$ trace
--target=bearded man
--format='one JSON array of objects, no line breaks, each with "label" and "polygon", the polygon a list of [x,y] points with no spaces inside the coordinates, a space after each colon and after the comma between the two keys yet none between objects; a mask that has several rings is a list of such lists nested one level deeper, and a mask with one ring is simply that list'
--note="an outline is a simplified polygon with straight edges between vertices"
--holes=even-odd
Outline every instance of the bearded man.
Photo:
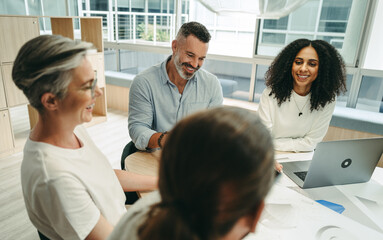
[{"label": "bearded man", "polygon": [[176,123],[186,116],[199,110],[210,108],[221,105],[223,101],[222,88],[216,76],[201,68],[206,57],[211,36],[205,26],[197,22],[189,22],[182,25],[176,37],[172,42],[172,50],[173,54],[160,64],[153,66],[137,75],[134,80],[130,88],[128,128],[130,136],[136,148],[142,150],[151,150],[161,148],[165,143],[167,136],[167,131],[171,130]]}]

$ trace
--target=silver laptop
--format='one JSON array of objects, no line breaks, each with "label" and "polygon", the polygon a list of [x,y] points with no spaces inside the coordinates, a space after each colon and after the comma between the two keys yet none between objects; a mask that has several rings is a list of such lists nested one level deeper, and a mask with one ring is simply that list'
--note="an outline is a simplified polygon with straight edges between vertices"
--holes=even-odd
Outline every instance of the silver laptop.
[{"label": "silver laptop", "polygon": [[284,173],[302,188],[310,188],[345,184],[360,183],[369,181],[374,170],[383,152],[383,138],[372,138],[370,139],[359,139],[335,141],[323,142],[319,143],[315,149],[313,157],[311,161],[298,161],[282,163]]}]

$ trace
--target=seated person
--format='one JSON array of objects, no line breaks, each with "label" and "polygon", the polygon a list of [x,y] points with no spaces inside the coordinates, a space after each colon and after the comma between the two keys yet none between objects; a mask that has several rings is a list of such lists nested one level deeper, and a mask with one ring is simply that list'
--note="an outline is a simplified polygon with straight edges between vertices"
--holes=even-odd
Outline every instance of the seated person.
[{"label": "seated person", "polygon": [[264,199],[273,183],[275,173],[274,166],[274,154],[271,136],[256,114],[244,109],[233,107],[219,107],[196,113],[178,122],[169,135],[162,151],[159,169],[159,191],[146,196],[131,207],[115,228],[109,239],[148,239],[152,240],[161,239],[241,239],[249,233],[254,231],[264,206]]},{"label": "seated person", "polygon": [[344,62],[336,49],[326,41],[318,40],[298,39],[291,43],[283,49],[275,59],[267,72],[265,78],[267,87],[262,94],[258,111],[259,115],[263,122],[270,131],[274,139],[275,150],[282,151],[310,151],[314,150],[316,146],[324,137],[327,131],[335,106],[336,96],[346,91],[346,74]]},{"label": "seated person", "polygon": [[222,89],[217,77],[201,68],[206,57],[211,36],[208,31],[202,24],[195,22],[189,22],[182,25],[176,37],[172,42],[172,47],[173,55],[169,57],[163,62],[144,71],[137,75],[134,80],[130,89],[129,98],[129,117],[128,122],[129,134],[136,147],[141,150],[157,148],[164,144],[167,137],[166,132],[172,128],[180,119],[196,111],[221,105],[223,101]]},{"label": "seated person", "polygon": [[96,99],[103,93],[97,86],[97,80],[91,65],[86,56],[91,44],[53,35],[42,35],[27,42],[20,50],[16,58],[12,72],[12,76],[15,83],[24,93],[33,107],[38,111],[39,118],[37,124],[31,131],[24,148],[24,155],[21,167],[21,181],[23,194],[26,207],[30,220],[38,230],[41,238],[58,239],[105,239],[126,211],[125,204],[125,196],[123,191],[148,190],[156,189],[157,183],[157,178],[135,174],[120,170],[113,170],[107,159],[90,138],[81,123],[92,121],[92,113]]}]

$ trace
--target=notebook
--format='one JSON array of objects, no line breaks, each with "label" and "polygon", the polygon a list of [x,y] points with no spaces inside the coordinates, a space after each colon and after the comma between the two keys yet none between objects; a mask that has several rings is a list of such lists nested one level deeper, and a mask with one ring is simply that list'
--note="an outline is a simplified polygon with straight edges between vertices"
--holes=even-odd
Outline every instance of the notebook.
[{"label": "notebook", "polygon": [[359,139],[323,142],[318,144],[311,161],[297,161],[281,163],[283,166],[283,172],[299,186],[302,188],[309,188],[347,184],[360,183],[369,181],[374,170],[383,152],[383,138],[373,138],[369,139]]}]

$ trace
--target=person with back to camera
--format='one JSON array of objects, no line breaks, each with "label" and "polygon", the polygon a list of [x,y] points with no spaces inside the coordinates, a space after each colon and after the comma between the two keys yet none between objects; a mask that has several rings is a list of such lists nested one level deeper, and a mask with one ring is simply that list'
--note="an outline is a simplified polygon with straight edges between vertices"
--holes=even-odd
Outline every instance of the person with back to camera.
[{"label": "person with back to camera", "polygon": [[264,126],[256,114],[244,109],[233,107],[218,107],[193,114],[180,121],[170,133],[162,151],[159,169],[159,193],[155,192],[141,199],[129,209],[127,214],[120,221],[108,239],[112,240],[121,239],[159,240],[164,239],[182,240],[215,239],[241,239],[249,233],[254,231],[264,206],[264,199],[272,185],[274,181],[274,153],[272,139],[269,132]]},{"label": "person with back to camera", "polygon": [[196,111],[221,105],[223,101],[222,89],[216,76],[201,68],[206,57],[211,36],[205,26],[197,22],[189,22],[183,24],[171,46],[173,55],[169,56],[165,61],[146,70],[138,74],[135,78],[130,89],[129,98],[129,117],[128,122],[129,134],[136,147],[141,150],[160,148],[166,140],[168,131],[182,118]]},{"label": "person with back to camera", "polygon": [[54,35],[42,35],[31,40],[24,44],[17,55],[12,72],[12,76],[15,83],[24,93],[33,107],[38,111],[39,118],[37,124],[31,131],[24,148],[24,155],[21,167],[21,181],[23,194],[26,207],[30,220],[38,230],[41,239],[105,239],[126,211],[124,190],[151,190],[157,188],[157,178],[135,174],[120,170],[113,170],[108,160],[89,137],[82,123],[91,121],[93,108],[96,100],[102,93],[98,87],[94,72],[91,65],[86,56],[91,44]]},{"label": "person with back to camera", "polygon": [[292,151],[297,152],[314,150],[316,146],[324,137],[327,131],[335,106],[336,100],[336,96],[346,91],[346,86],[345,82],[346,76],[345,65],[341,56],[335,48],[325,41],[319,40],[298,39],[292,42],[281,51],[275,59],[266,73],[265,78],[267,87],[263,92],[261,97],[258,112],[260,117],[273,136],[275,150],[282,151]]}]

